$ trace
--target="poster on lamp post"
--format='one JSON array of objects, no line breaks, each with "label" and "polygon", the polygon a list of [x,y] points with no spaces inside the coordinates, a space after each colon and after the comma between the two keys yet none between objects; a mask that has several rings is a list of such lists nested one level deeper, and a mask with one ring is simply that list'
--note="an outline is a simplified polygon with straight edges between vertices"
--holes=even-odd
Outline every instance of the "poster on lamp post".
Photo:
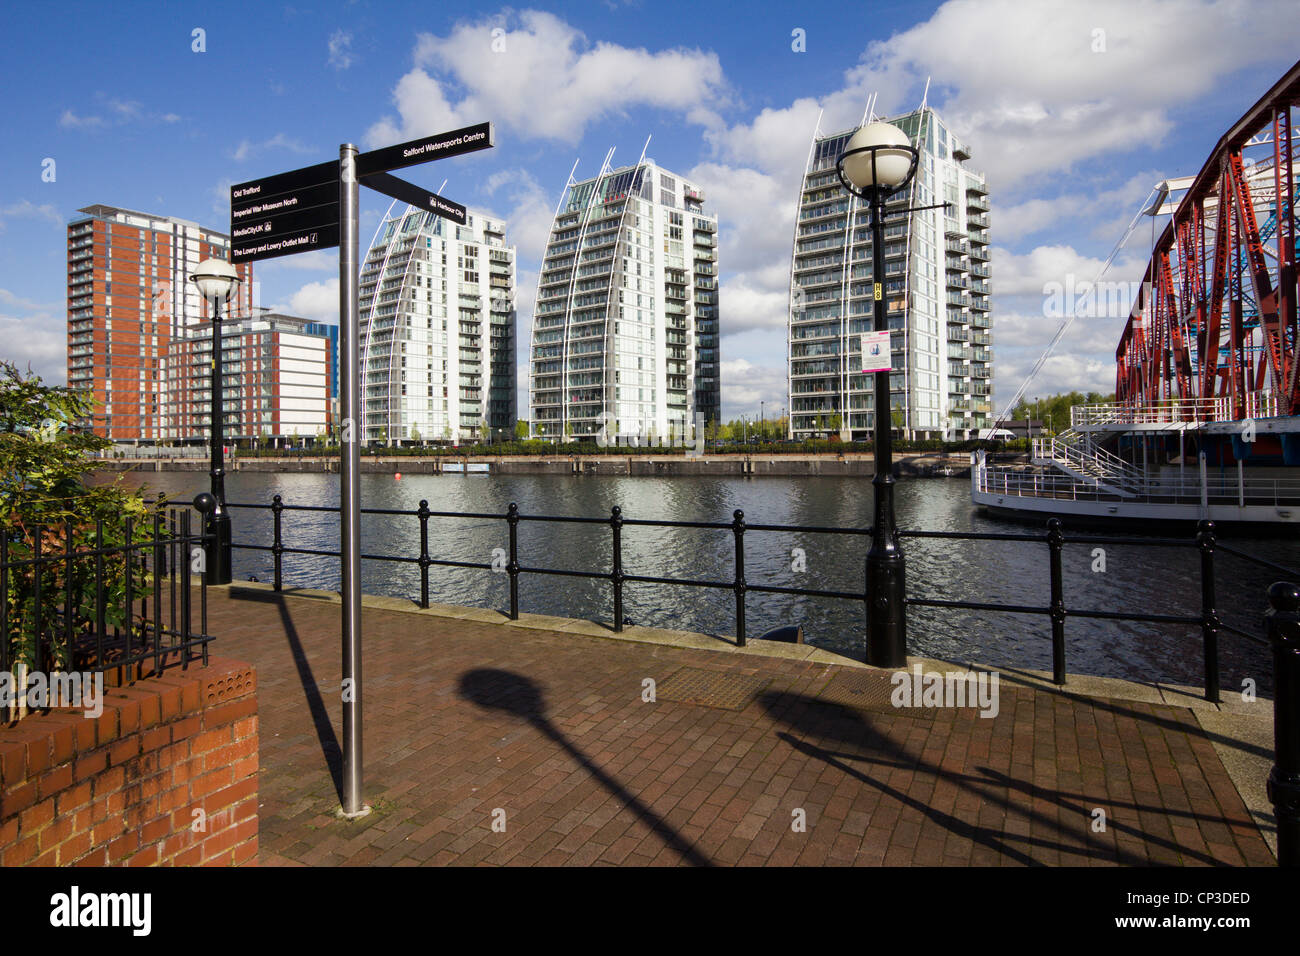
[{"label": "poster on lamp post", "polygon": [[861,366],[860,371],[864,373],[871,373],[891,370],[891,357],[890,334],[889,330],[862,333],[861,339]]}]

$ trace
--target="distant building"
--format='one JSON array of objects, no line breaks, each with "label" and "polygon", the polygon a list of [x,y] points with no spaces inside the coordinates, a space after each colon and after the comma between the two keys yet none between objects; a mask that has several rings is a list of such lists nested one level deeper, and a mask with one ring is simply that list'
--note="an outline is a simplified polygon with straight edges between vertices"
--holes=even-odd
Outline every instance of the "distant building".
[{"label": "distant building", "polygon": [[568,183],[553,226],[541,268],[533,322],[529,396],[531,434],[548,439],[603,437],[608,441],[650,441],[690,435],[697,421],[716,422],[720,416],[717,267],[717,217],[704,209],[704,196],[697,186],[645,159],[634,167],[606,168],[596,177]]},{"label": "distant building", "polygon": [[329,422],[331,433],[338,420],[339,382],[339,365],[338,358],[339,336],[339,325],[313,321],[304,325],[304,331],[311,335],[324,335],[329,341],[328,368],[328,388]]},{"label": "distant building", "polygon": [[[187,328],[206,319],[209,309],[188,277],[201,260],[210,257],[229,258],[229,236],[185,220],[106,205],[91,205],[78,211],[84,215],[71,221],[67,228],[68,262],[67,307],[68,338],[67,369],[68,386],[91,393],[97,404],[87,425],[97,434],[119,442],[160,443],[177,434],[179,427],[173,416],[181,383],[168,362],[169,351]],[[239,265],[241,280],[228,306],[231,314],[247,314],[252,304],[252,266]]]},{"label": "distant building", "polygon": [[[266,312],[222,322],[224,430],[228,442],[276,447],[307,444],[327,437],[330,425],[330,367],[337,364],[334,342],[329,335],[310,330],[322,325],[304,318]],[[212,325],[206,321],[190,328],[186,337],[173,342],[171,360],[174,380],[179,384],[170,414],[175,426],[167,438],[176,443],[203,441],[210,437]]]},{"label": "distant building", "polygon": [[471,210],[465,227],[410,207],[383,224],[363,263],[359,291],[361,370],[364,441],[394,444],[424,440],[461,440],[479,436],[484,426],[504,439],[513,436],[517,412],[516,375],[515,248],[506,244],[504,222]]},{"label": "distant building", "polygon": [[[967,439],[991,425],[992,343],[989,278],[988,192],[983,176],[965,167],[969,153],[931,108],[886,120],[902,129],[922,154],[913,184],[887,203],[883,278],[888,324],[892,333],[891,420],[907,437]],[[861,333],[874,329],[870,211],[839,182],[835,166],[854,129],[826,136],[814,135],[800,193],[793,254],[788,349],[788,394],[792,435],[799,438],[836,429],[856,439],[869,438],[874,424],[873,375],[861,373]],[[952,210],[934,209],[905,213],[907,207],[952,202]]]}]

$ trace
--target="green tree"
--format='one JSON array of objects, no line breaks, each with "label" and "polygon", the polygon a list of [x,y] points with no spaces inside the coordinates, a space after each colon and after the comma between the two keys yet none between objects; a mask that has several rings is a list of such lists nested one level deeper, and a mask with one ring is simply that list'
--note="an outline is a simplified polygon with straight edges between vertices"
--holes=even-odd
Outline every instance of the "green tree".
[{"label": "green tree", "polygon": [[479,429],[481,442],[487,443],[490,437],[491,430],[487,421],[482,421]]},{"label": "green tree", "polygon": [[[0,533],[6,536],[10,563],[32,559],[38,547],[43,554],[94,551],[97,545],[96,522],[102,522],[103,546],[110,549],[126,544],[126,518],[134,519],[132,542],[149,540],[151,512],[164,504],[161,496],[152,509],[144,502],[144,489],[126,487],[121,476],[115,482],[90,484],[86,478],[96,468],[93,456],[112,447],[111,441],[77,427],[77,423],[89,419],[94,405],[89,393],[44,384],[37,375],[21,373],[14,364],[0,359]],[[43,640],[44,670],[64,670],[79,663],[78,647],[95,632],[95,561],[73,559],[70,575],[65,563],[10,568],[5,585],[5,631],[1,634],[17,670],[24,672],[34,665],[38,637]],[[107,627],[143,629],[143,619],[126,620],[128,588],[135,608],[148,589],[134,573],[129,580],[120,560],[108,559],[103,570]],[[71,628],[48,626],[48,622],[65,620],[69,613]],[[38,636],[34,626],[38,617],[47,625]],[[70,590],[71,606],[64,606]]]},{"label": "green tree", "polygon": [[515,435],[517,439],[524,440],[528,438],[529,434],[529,424],[525,419],[517,419],[515,429]]},{"label": "green tree", "polygon": [[410,431],[410,438],[412,442],[418,443],[421,439],[421,435],[416,424],[412,424]]}]

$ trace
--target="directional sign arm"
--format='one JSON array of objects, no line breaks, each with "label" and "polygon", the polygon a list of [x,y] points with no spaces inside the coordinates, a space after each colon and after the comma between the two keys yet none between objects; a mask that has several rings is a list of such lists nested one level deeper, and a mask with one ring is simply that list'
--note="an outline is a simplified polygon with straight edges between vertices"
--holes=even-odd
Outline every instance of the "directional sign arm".
[{"label": "directional sign arm", "polygon": [[466,207],[387,173],[380,172],[362,176],[358,179],[363,185],[396,199],[463,225],[467,223],[467,212]]},{"label": "directional sign arm", "polygon": [[494,143],[494,129],[492,123],[483,123],[430,136],[356,155],[356,169],[359,177],[432,161],[492,147]]}]

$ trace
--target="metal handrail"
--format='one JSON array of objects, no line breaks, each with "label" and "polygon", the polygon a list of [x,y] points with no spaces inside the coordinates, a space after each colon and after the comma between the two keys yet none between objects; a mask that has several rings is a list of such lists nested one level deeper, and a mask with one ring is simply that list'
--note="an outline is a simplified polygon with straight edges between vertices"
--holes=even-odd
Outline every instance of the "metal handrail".
[{"label": "metal handrail", "polygon": [[[508,617],[517,621],[519,614],[518,582],[522,574],[608,580],[612,589],[615,632],[624,630],[623,595],[627,584],[654,584],[731,590],[735,597],[736,643],[742,647],[747,645],[746,594],[751,592],[861,601],[865,620],[870,593],[748,583],[745,572],[745,532],[788,532],[869,536],[872,529],[747,523],[743,511],[735,510],[731,522],[678,521],[625,518],[620,507],[612,507],[609,518],[521,514],[513,502],[505,513],[433,512],[424,499],[416,510],[362,509],[362,514],[414,517],[419,523],[420,555],[364,554],[362,560],[415,564],[420,567],[420,607],[429,607],[429,567],[457,567],[507,573],[510,593]],[[1215,539],[1213,522],[1201,521],[1193,539],[1170,538],[1147,541],[1096,535],[1064,535],[1059,518],[1050,518],[1044,534],[899,530],[898,537],[956,540],[1042,542],[1048,546],[1051,590],[1049,603],[1041,606],[948,600],[924,596],[904,597],[906,606],[1045,615],[1052,620],[1053,682],[1066,683],[1065,619],[1072,617],[1154,623],[1196,625],[1201,627],[1207,700],[1219,701],[1218,632],[1228,627],[1219,620],[1214,601],[1214,561]],[[1107,543],[1135,546],[1196,547],[1202,555],[1202,607],[1199,615],[1165,615],[1121,612],[1096,608],[1066,608],[1062,580],[1062,551],[1067,541],[1086,544]],[[623,565],[622,531],[627,526],[729,531],[733,537],[734,561],[731,580],[630,574]],[[518,529],[521,522],[608,525],[612,538],[612,558],[610,571],[589,571],[520,565],[518,551]],[[501,520],[507,529],[507,560],[504,565],[433,558],[429,550],[429,520],[436,518]],[[274,570],[273,589],[283,590],[283,555],[337,556],[337,551],[288,547],[284,545],[282,520],[284,511],[337,512],[336,507],[284,504],[281,495],[275,495],[271,504],[228,503],[230,509],[270,509],[274,519],[272,545],[232,544],[235,548],[272,553]],[[1245,634],[1248,639],[1264,644],[1264,638]]]},{"label": "metal handrail", "polygon": [[[1233,422],[1238,420],[1230,395],[1192,398],[1174,398],[1138,405],[1126,403],[1099,403],[1071,406],[1071,426],[1109,424],[1140,424]],[[1269,418],[1278,416],[1278,401],[1274,392],[1248,392],[1244,397],[1245,418]]]},{"label": "metal handrail", "polygon": [[1068,498],[1074,500],[1143,501],[1200,503],[1203,489],[1208,500],[1214,504],[1227,500],[1235,503],[1279,506],[1300,505],[1300,479],[1246,479],[1239,485],[1235,480],[1216,478],[1208,479],[1204,486],[1200,482],[1166,478],[1146,479],[1131,489],[1131,496],[1122,496],[1065,474],[1037,473],[996,466],[987,466],[976,476],[975,489],[980,492],[1020,497]]}]

